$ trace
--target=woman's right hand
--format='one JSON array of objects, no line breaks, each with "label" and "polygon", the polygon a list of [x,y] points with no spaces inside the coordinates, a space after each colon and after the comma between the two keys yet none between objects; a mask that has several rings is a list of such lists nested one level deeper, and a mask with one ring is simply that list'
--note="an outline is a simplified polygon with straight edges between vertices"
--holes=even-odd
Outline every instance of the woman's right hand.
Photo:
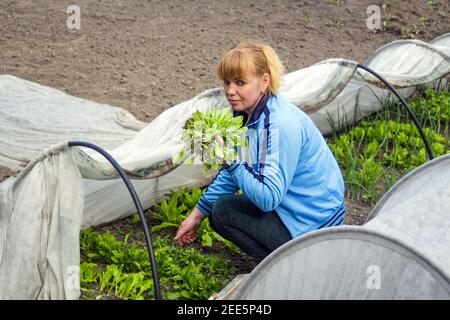
[{"label": "woman's right hand", "polygon": [[206,217],[205,215],[201,213],[199,209],[195,208],[190,214],[180,225],[174,239],[176,241],[181,245],[188,244],[195,240],[197,232],[202,222]]}]

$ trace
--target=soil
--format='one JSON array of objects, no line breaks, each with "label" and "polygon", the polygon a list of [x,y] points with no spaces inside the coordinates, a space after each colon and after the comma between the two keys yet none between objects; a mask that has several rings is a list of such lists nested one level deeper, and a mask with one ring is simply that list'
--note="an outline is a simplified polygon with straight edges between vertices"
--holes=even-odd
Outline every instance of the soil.
[{"label": "soil", "polygon": [[0,182],[4,181],[5,180],[13,174],[8,168],[1,166],[0,167]]},{"label": "soil", "polygon": [[[382,5],[382,1],[358,0],[301,1],[297,0],[275,1],[271,0],[225,1],[195,0],[137,0],[131,1],[109,0],[79,0],[70,2],[54,0],[3,0],[0,4],[0,74],[10,74],[61,90],[75,96],[125,108],[142,121],[149,122],[165,110],[200,93],[204,90],[221,85],[214,75],[214,67],[222,53],[244,39],[267,42],[277,51],[288,73],[329,58],[345,58],[363,63],[379,46],[402,38],[415,37],[425,42],[449,31],[450,1],[390,1],[381,10],[381,20],[385,28],[376,32],[369,30],[366,23],[368,5]],[[371,207],[348,198],[346,224],[362,224]],[[66,22],[71,14],[66,12],[70,3],[80,7],[80,29],[68,29]],[[12,173],[0,166],[0,182]]]}]

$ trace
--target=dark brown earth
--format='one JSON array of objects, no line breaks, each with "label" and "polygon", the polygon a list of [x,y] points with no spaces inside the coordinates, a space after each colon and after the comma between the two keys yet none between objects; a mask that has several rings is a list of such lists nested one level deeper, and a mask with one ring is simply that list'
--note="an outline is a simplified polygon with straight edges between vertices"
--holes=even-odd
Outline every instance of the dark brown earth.
[{"label": "dark brown earth", "polygon": [[[141,120],[148,122],[165,110],[196,95],[206,89],[220,85],[213,72],[215,64],[222,53],[243,39],[267,42],[277,51],[288,73],[325,59],[337,57],[363,62],[380,46],[394,40],[415,37],[421,40],[428,41],[449,31],[450,1],[418,1],[330,0],[326,1],[270,0],[229,1],[149,0],[78,0],[74,1],[40,0],[1,0],[0,5],[0,74],[10,74],[62,90],[72,95],[125,108]],[[367,6],[384,3],[381,20],[386,28],[375,33],[366,28]],[[371,206],[349,200],[346,224],[362,224]],[[80,30],[70,30],[65,24],[70,14],[65,12],[71,3],[80,6]],[[10,171],[0,167],[0,182],[9,175]]]}]

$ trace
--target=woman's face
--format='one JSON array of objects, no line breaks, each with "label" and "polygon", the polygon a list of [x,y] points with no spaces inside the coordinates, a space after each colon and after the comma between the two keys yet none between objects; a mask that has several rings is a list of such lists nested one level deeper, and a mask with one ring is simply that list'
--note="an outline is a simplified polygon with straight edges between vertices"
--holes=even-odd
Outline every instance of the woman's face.
[{"label": "woman's face", "polygon": [[243,111],[251,114],[254,110],[262,95],[261,92],[265,92],[270,82],[270,76],[266,73],[261,77],[255,76],[254,74],[250,74],[246,79],[242,79],[238,78],[234,79],[224,79],[224,91],[228,101],[235,112]]}]

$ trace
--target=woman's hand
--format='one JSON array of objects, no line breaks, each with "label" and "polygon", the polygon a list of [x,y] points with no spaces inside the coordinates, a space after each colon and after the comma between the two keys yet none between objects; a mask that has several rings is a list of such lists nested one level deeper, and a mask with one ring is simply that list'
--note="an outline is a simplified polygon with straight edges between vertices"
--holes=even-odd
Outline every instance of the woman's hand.
[{"label": "woman's hand", "polygon": [[194,208],[190,215],[181,223],[179,227],[176,235],[174,239],[176,241],[181,245],[189,244],[195,240],[197,232],[202,222],[206,217],[205,215],[200,212],[197,208]]}]

